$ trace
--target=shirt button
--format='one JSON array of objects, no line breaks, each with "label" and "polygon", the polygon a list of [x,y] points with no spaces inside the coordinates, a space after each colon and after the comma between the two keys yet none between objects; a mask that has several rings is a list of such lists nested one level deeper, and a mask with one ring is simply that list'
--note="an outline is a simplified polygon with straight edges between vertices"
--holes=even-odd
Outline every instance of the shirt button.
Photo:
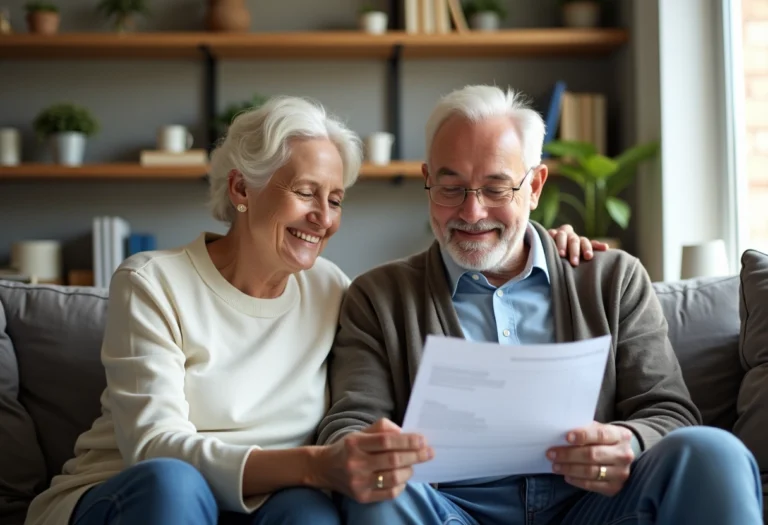
[{"label": "shirt button", "polygon": [[477,281],[478,279],[479,281],[479,275],[477,274],[472,274],[472,279]]},{"label": "shirt button", "polygon": [[503,333],[504,337],[509,337],[510,335],[510,330],[508,329],[504,329],[502,333]]},{"label": "shirt button", "polygon": [[502,297],[504,294],[505,293],[501,290],[497,290],[496,295],[500,297]]}]

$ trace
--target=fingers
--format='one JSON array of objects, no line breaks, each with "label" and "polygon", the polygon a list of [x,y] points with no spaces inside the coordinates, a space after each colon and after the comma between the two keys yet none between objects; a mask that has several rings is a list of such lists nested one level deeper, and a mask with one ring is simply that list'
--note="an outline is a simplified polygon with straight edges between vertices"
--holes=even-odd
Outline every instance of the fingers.
[{"label": "fingers", "polygon": [[566,256],[566,250],[568,249],[568,245],[569,235],[573,233],[573,226],[566,224],[557,229],[550,229],[549,232],[550,236],[552,236],[555,242],[559,255],[562,257]]},{"label": "fingers", "polygon": [[371,470],[378,471],[390,471],[409,467],[415,464],[423,463],[430,460],[434,457],[434,453],[431,447],[424,447],[416,452],[387,452],[369,455],[369,463]]},{"label": "fingers", "polygon": [[368,434],[361,433],[347,439],[348,444],[361,450],[370,453],[374,453],[396,451],[418,451],[426,445],[425,439],[421,436],[416,434],[400,434],[390,433]]},{"label": "fingers", "polygon": [[606,243],[600,241],[592,240],[590,243],[593,250],[598,251],[605,251],[609,249],[609,245]]},{"label": "fingers", "polygon": [[574,266],[578,266],[581,253],[581,240],[579,236],[574,233],[570,233],[568,237],[568,256],[572,265]]},{"label": "fingers", "polygon": [[[568,464],[553,464],[553,472],[574,480],[593,481],[597,481],[600,474],[600,465]],[[609,481],[622,480],[626,480],[629,469],[625,466],[615,466],[607,465],[605,479],[600,483],[605,483]]]},{"label": "fingers", "polygon": [[401,428],[396,424],[390,420],[386,418],[382,418],[377,421],[362,431],[364,433],[375,433],[373,434],[392,432],[401,432]]},{"label": "fingers", "polygon": [[369,503],[397,498],[396,497],[405,489],[407,482],[413,475],[413,470],[409,467],[382,472],[375,472],[366,477],[362,483],[353,487],[353,496],[355,500],[361,503]]},{"label": "fingers", "polygon": [[632,436],[631,431],[625,427],[594,422],[586,427],[569,432],[566,437],[569,444],[578,446],[603,444],[608,445],[630,440]]},{"label": "fingers", "polygon": [[585,237],[581,237],[581,251],[585,260],[591,260],[593,256],[592,245],[589,239]]},{"label": "fingers", "polygon": [[554,465],[571,465],[575,464],[580,465],[614,465],[625,466],[631,464],[634,459],[634,454],[629,443],[622,443],[614,445],[580,446],[572,447],[561,447],[553,449],[548,452],[548,458],[552,461]]}]

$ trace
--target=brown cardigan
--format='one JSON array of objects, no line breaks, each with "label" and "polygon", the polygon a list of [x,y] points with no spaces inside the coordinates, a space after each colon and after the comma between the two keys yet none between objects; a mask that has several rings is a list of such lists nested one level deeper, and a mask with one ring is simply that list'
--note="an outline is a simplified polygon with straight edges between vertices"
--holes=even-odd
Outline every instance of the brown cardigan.
[{"label": "brown cardigan", "polygon": [[[646,271],[637,259],[620,250],[597,252],[593,260],[573,267],[558,255],[553,240],[540,225],[533,223],[543,243],[550,276],[557,342],[573,341],[611,334],[612,343],[595,417],[598,422],[623,424],[634,431],[640,450],[646,450],[675,428],[700,424],[701,416],[691,400],[678,363],[667,336],[667,323]],[[434,243],[428,251],[372,269],[354,280],[342,304],[339,330],[330,357],[331,405],[319,428],[318,443],[332,443],[350,432],[359,430],[385,417],[401,425],[426,337],[430,334],[464,337],[453,304],[438,244]]]}]

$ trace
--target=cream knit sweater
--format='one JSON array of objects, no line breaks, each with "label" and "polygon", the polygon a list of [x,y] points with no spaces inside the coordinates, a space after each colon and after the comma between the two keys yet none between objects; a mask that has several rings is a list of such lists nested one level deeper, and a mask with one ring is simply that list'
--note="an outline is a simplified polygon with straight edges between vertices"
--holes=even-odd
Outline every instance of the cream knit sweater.
[{"label": "cream knit sweater", "polygon": [[167,457],[183,459],[196,467],[208,482],[222,510],[251,512],[265,501],[265,497],[242,499],[243,468],[248,454],[253,448],[282,449],[312,443],[317,425],[327,409],[326,359],[336,332],[340,301],[350,281],[336,265],[320,257],[312,269],[291,277],[283,294],[275,299],[257,299],[242,293],[223,279],[209,257],[205,244],[217,236],[203,233],[196,241],[179,249],[138,254],[123,262],[111,281],[108,319],[101,352],[108,383],[102,397],[102,414],[76,442],[75,457],[65,464],[61,475],[54,477],[50,488],[35,499],[30,508],[26,525],[66,525],[77,501],[88,488],[145,459]]}]

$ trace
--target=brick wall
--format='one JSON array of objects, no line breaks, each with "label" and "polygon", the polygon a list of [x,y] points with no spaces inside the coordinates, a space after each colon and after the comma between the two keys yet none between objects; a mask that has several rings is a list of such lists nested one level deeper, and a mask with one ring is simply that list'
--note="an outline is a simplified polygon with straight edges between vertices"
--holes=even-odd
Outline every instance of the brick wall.
[{"label": "brick wall", "polygon": [[747,204],[746,214],[742,215],[749,223],[749,247],[766,250],[768,246],[768,0],[742,0],[743,28],[743,52],[746,96],[745,109],[747,144],[747,165],[749,185]]}]

